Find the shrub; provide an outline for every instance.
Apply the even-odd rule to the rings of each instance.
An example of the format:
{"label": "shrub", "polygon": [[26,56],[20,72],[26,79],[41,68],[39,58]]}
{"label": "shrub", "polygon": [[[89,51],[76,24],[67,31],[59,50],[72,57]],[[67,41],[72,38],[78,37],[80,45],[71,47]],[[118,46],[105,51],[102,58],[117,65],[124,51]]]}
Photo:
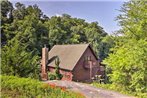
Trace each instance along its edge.
{"label": "shrub", "polygon": [[69,91],[64,91],[60,88],[56,88],[58,87],[53,88],[49,85],[44,83],[41,83],[40,81],[29,78],[21,78],[14,76],[0,76],[1,80],[1,86],[2,92],[1,94],[3,98],[8,98],[6,97],[13,98],[21,98],[19,97],[24,98],[49,98],[47,97],[54,98],[84,98],[84,96],[81,96],[77,93]]}
{"label": "shrub", "polygon": [[56,79],[56,75],[53,73],[48,73],[48,79],[51,80],[55,80]]}
{"label": "shrub", "polygon": [[136,96],[139,98],[146,98],[147,94],[147,93],[143,93],[133,92],[127,89],[126,88],[125,86],[114,84],[102,84],[94,82],[95,83],[90,84],[96,87],[103,88],[116,91],[121,93],[129,95]]}

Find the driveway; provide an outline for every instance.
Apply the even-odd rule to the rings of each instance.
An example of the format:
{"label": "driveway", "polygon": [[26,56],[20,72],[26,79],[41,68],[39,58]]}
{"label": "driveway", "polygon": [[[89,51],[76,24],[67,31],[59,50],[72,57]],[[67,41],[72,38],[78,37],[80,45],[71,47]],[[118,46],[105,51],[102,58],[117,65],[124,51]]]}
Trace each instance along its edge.
{"label": "driveway", "polygon": [[55,84],[55,85],[59,86],[63,86],[70,90],[71,90],[82,93],[82,94],[86,96],[86,98],[136,98],[134,97],[133,97],[122,94],[119,93],[114,91],[108,90],[103,89],[94,87],[88,84],[80,83],[76,82],[64,81],[52,80],[54,81],[46,81],[45,83]]}

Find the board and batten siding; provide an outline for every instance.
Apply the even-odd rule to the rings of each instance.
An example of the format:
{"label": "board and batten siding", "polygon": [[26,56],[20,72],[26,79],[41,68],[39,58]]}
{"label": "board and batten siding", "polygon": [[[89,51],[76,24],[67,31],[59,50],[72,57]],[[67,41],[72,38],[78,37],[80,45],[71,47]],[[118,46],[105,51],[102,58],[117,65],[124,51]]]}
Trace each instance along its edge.
{"label": "board and batten siding", "polygon": [[[80,59],[73,70],[73,81],[77,81],[88,82],[92,81],[91,78],[92,77],[93,77],[98,74],[99,68],[99,64],[97,60],[89,47],[88,47],[84,53],[81,57]],[[92,69],[88,68],[83,67],[86,65],[84,65],[85,63],[84,62],[86,57],[91,57],[92,67]],[[92,70],[91,74],[90,71],[90,70]]]}

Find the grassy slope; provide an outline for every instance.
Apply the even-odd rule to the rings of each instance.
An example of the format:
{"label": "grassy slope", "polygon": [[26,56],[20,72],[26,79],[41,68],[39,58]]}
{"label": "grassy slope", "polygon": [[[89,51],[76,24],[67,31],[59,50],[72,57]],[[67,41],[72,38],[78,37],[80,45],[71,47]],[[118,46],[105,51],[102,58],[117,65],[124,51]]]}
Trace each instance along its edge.
{"label": "grassy slope", "polygon": [[13,76],[0,76],[1,80],[1,98],[84,98],[84,96],[78,93],[73,92],[69,91],[68,91],[64,89],[53,87],[47,84],[41,83],[40,81],[31,79],[29,78],[21,78]]}
{"label": "grassy slope", "polygon": [[113,90],[119,92],[123,94],[135,96],[139,98],[147,98],[147,93],[141,93],[129,91],[125,89],[125,87],[117,85],[111,84],[100,84],[95,82],[91,84],[93,86],[106,89]]}

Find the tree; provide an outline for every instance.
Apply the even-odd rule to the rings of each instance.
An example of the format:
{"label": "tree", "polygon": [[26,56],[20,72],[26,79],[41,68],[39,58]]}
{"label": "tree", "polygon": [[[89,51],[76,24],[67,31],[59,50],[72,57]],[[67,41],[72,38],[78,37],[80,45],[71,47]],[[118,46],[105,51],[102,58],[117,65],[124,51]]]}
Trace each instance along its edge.
{"label": "tree", "polygon": [[146,73],[147,67],[147,60],[146,62],[147,54],[147,37],[146,33],[147,23],[147,14],[146,16],[147,8],[146,1],[144,0],[140,1],[136,1],[132,0],[124,4],[121,10],[123,13],[118,16],[118,18],[119,22],[122,27],[122,29],[120,30],[122,34],[123,35],[119,37],[122,39],[116,39],[115,42],[115,47],[111,49],[113,50],[112,53],[109,54],[109,57],[104,60],[103,63],[112,68],[112,72],[110,75],[110,79],[113,83],[114,84],[124,86],[128,90],[134,91],[139,93],[140,92],[144,93],[147,92],[147,86],[146,88],[147,82],[146,84],[147,78],[147,71]]}
{"label": "tree", "polygon": [[13,41],[11,40],[8,45],[3,47],[2,50],[2,64],[1,68],[2,70],[2,74],[11,75],[25,77],[29,77],[38,78],[38,74],[40,73],[37,73],[39,69],[38,70],[39,61],[38,63],[39,57],[37,56],[32,56],[33,52],[26,52],[26,45],[22,44],[17,40],[13,40]]}
{"label": "tree", "polygon": [[0,26],[1,30],[1,38],[2,42],[1,42],[3,46],[6,42],[7,40],[7,39],[6,35],[4,31],[5,28],[4,25],[8,26],[6,25],[9,24],[13,21],[13,18],[12,13],[13,7],[12,3],[7,0],[2,0],[1,2],[0,0],[1,6],[1,12],[0,17],[1,15],[1,28]]}
{"label": "tree", "polygon": [[63,15],[59,17],[55,16],[54,16],[50,18],[51,19],[45,22],[46,28],[48,28],[49,40],[50,47],[51,47],[56,44],[74,44],[87,43],[94,44],[92,45],[96,53],[98,54],[99,45],[103,37],[104,37],[108,34],[103,30],[103,28],[99,26],[97,22],[88,23],[83,19],[72,18],[72,17],[66,14]]}
{"label": "tree", "polygon": [[123,85],[123,86],[127,87],[127,89],[138,92],[145,92],[147,91],[146,84],[147,86],[146,80],[147,82],[147,71],[146,73],[147,68],[146,63],[147,65],[146,57],[147,59],[147,41],[143,40],[138,40],[140,41],[134,40],[129,40],[129,42],[120,47],[118,47],[116,51],[113,52],[115,53],[110,54],[108,58],[106,59],[105,59],[104,63],[110,66],[112,70],[112,74],[110,74],[111,78],[111,81],[115,84]]}
{"label": "tree", "polygon": [[62,74],[60,74],[60,70],[59,63],[60,65],[59,57],[57,57],[55,61],[55,66],[56,64],[55,69],[55,75],[57,80],[60,80],[62,78]]}
{"label": "tree", "polygon": [[1,6],[1,25],[5,24],[3,23],[8,23],[12,22],[12,17],[13,19],[12,14],[13,7],[12,3],[7,0],[2,0],[1,2],[0,0]]}
{"label": "tree", "polygon": [[[41,48],[44,46],[42,45],[48,42],[47,36],[48,37],[46,29],[41,20],[41,19],[38,18],[42,16],[35,17],[37,16],[35,15],[40,15],[40,12],[39,12],[37,7],[35,6],[31,8],[33,9],[26,9],[24,5],[20,3],[16,3],[16,9],[13,10],[13,15],[14,19],[13,19],[12,23],[8,24],[2,24],[3,30],[4,36],[5,34],[5,39],[2,39],[2,48],[2,74],[13,75],[17,75],[23,77],[31,77],[29,76],[36,78],[39,76],[39,68],[38,70],[39,57],[41,54]],[[31,13],[25,14],[30,11],[28,10],[31,10]],[[23,74],[22,72],[23,70]]]}
{"label": "tree", "polygon": [[125,35],[126,36],[129,38],[134,38],[138,40],[140,39],[147,38],[147,32],[146,34],[147,26],[147,13],[146,15],[147,11],[147,5],[145,0],[140,0],[134,1],[136,0],[131,0],[131,1],[124,3],[122,9],[120,11],[123,13],[121,14],[117,17],[117,19],[118,21],[123,30],[123,32]]}
{"label": "tree", "polygon": [[111,35],[112,36],[106,35],[108,36],[104,37],[100,43],[99,48],[99,56],[103,61],[107,56],[108,58],[108,54],[110,54],[112,52],[111,49],[112,48],[116,45],[115,44],[116,37],[115,37]]}

